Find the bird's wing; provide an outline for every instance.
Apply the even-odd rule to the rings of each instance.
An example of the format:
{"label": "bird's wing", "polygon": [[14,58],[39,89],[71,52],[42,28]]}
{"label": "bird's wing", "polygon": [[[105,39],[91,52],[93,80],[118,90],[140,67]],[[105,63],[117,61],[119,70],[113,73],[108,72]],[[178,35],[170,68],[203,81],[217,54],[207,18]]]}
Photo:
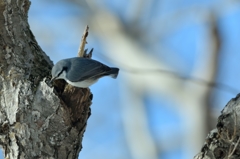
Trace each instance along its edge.
{"label": "bird's wing", "polygon": [[94,79],[98,77],[104,76],[108,72],[112,69],[111,68],[97,61],[91,59],[81,58],[73,58],[71,61],[71,69],[67,71],[67,77],[70,81],[75,82],[79,81],[83,81],[87,79]]}

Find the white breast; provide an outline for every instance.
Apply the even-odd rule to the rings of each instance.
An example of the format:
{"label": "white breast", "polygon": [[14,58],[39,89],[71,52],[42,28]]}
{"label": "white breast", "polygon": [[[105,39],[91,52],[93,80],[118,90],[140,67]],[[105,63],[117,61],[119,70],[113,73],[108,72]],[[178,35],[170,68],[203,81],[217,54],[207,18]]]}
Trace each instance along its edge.
{"label": "white breast", "polygon": [[68,83],[73,86],[77,87],[86,88],[97,82],[97,80],[87,80],[79,82],[72,82],[68,80],[66,80],[67,82]]}
{"label": "white breast", "polygon": [[68,83],[73,86],[77,87],[86,88],[97,82],[99,80],[88,80],[77,82],[72,82],[66,79],[66,73],[64,70],[62,73],[57,79],[63,79]]}

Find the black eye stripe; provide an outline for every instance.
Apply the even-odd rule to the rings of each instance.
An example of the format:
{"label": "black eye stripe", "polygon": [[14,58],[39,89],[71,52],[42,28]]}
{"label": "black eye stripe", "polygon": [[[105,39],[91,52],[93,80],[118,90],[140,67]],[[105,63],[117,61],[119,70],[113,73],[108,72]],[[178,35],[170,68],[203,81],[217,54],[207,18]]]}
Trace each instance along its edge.
{"label": "black eye stripe", "polygon": [[60,74],[62,74],[62,72],[67,70],[67,67],[63,67],[63,69],[61,71],[58,75],[59,78]]}
{"label": "black eye stripe", "polygon": [[57,75],[59,78],[60,74],[64,71],[63,70]]}

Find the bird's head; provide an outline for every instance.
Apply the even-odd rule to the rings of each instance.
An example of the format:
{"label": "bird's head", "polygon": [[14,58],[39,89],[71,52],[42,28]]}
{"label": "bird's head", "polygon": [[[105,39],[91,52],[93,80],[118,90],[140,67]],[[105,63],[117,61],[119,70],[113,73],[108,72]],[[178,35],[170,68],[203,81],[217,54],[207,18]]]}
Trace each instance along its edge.
{"label": "bird's head", "polygon": [[58,62],[53,66],[52,70],[51,74],[52,72],[52,77],[51,82],[56,79],[65,79],[67,68],[68,70],[69,65],[68,61],[66,61],[62,60]]}

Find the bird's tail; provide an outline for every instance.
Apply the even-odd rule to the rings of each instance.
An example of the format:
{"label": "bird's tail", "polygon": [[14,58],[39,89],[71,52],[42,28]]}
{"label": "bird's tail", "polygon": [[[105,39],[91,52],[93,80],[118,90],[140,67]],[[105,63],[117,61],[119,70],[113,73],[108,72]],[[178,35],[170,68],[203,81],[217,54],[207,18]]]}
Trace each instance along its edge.
{"label": "bird's tail", "polygon": [[115,79],[117,78],[119,70],[119,68],[110,68],[112,69],[108,72],[109,76],[110,76]]}

